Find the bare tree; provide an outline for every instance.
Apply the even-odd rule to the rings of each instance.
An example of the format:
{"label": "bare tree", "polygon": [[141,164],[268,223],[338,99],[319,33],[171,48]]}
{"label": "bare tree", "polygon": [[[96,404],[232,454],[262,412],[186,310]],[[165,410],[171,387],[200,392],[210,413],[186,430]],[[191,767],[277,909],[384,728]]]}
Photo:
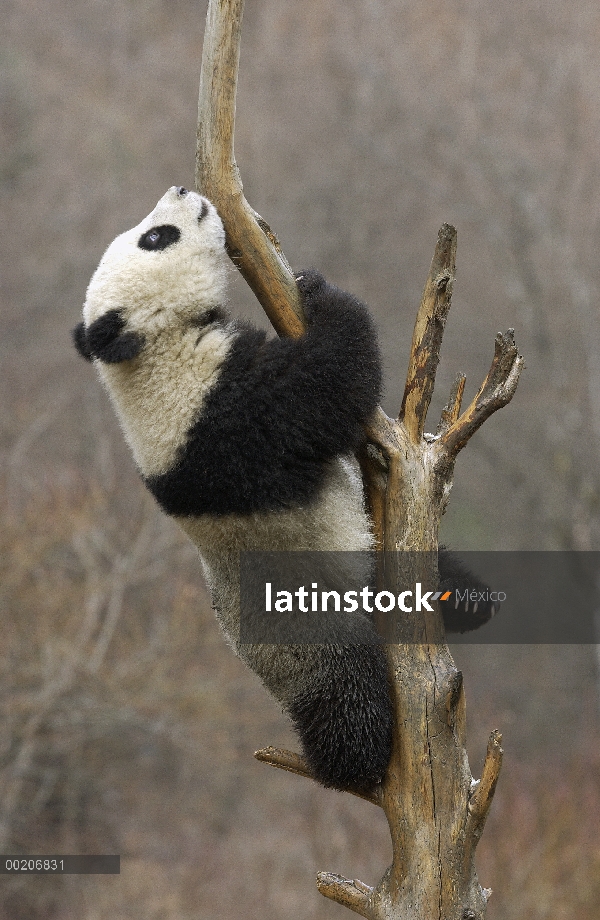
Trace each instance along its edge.
{"label": "bare tree", "polygon": [[[322,871],[316,881],[321,893],[367,918],[477,920],[484,916],[489,890],[481,889],[474,866],[474,854],[490,807],[501,764],[501,735],[491,733],[481,780],[472,780],[465,747],[465,704],[461,673],[456,669],[445,641],[442,617],[437,608],[431,613],[414,613],[401,623],[387,652],[396,712],[392,758],[384,782],[368,800],[384,809],[392,837],[393,861],[376,888]],[[389,419],[379,408],[367,433],[369,442],[362,458],[363,475],[379,548],[383,550],[382,583],[394,589],[405,578],[430,584],[435,577],[439,524],[449,498],[457,454],[484,421],[513,398],[522,366],[512,330],[497,336],[491,369],[468,409],[460,413],[465,376],[458,375],[435,435],[425,433],[425,421],[432,395],[455,274],[456,230],[445,224],[441,229],[416,321],[403,400],[398,420]],[[293,275],[273,232],[246,202],[234,154],[234,122],[243,0],[209,0],[203,56],[199,105],[196,186],[216,204],[226,229],[228,251],[280,335],[300,335],[304,327]],[[285,770],[310,777],[308,767],[297,754],[268,747],[255,756]]]}

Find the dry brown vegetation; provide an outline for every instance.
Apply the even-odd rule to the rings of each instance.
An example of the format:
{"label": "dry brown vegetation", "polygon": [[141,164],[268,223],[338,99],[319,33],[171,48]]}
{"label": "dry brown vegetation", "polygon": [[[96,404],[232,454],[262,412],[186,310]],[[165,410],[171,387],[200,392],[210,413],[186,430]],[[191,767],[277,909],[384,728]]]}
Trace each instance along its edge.
{"label": "dry brown vegetation", "polygon": [[[294,745],[276,706],[225,646],[206,601],[194,552],[145,495],[98,383],[70,347],[68,331],[76,323],[88,278],[111,237],[145,215],[169,184],[192,184],[197,89],[204,8],[195,0],[5,1],[0,42],[0,200],[2,210],[0,476],[0,707],[0,828],[4,852],[121,852],[120,878],[0,879],[1,920],[67,918],[332,917],[339,911],[311,888],[316,869],[339,870],[371,882],[390,859],[383,817],[370,806],[254,764],[251,751],[268,743]],[[487,370],[496,329],[514,326],[528,365],[513,405],[478,434],[460,464],[445,527],[446,541],[467,548],[600,548],[600,419],[599,229],[600,11],[593,0],[573,4],[470,0],[437,3],[247,0],[235,145],[248,199],[274,227],[295,267],[311,264],[370,302],[380,324],[388,368],[387,406],[398,405],[415,310],[438,227],[446,219],[459,227],[460,263],[437,392],[446,393],[457,369],[468,373],[466,398]],[[505,733],[506,762],[477,862],[481,882],[493,888],[489,920],[596,920],[600,895],[600,761],[595,660],[592,648],[489,648],[457,650],[466,681],[471,738],[483,739],[494,726]],[[244,288],[234,277],[233,303],[263,322]],[[475,741],[470,759],[476,774],[484,753]]]}

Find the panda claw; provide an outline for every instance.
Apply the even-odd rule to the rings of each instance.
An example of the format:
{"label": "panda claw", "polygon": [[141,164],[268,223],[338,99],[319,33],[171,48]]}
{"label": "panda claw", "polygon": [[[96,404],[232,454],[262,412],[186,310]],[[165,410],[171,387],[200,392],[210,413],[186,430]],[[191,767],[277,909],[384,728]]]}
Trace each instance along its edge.
{"label": "panda claw", "polygon": [[444,605],[444,621],[448,632],[462,633],[477,629],[497,614],[501,606],[499,602],[491,603],[489,587],[475,575],[467,570],[460,560],[442,546],[439,555],[440,586],[442,590],[447,585],[452,585],[452,593],[454,597],[454,604]]}

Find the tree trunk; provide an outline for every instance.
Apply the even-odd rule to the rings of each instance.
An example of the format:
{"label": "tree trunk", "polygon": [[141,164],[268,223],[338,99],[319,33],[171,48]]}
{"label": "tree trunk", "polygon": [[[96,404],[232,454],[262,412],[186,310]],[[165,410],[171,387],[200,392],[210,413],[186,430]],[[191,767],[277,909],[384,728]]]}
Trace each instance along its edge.
{"label": "tree trunk", "polygon": [[[481,781],[473,782],[465,748],[465,703],[461,672],[456,669],[445,640],[442,616],[436,604],[433,612],[407,614],[387,650],[396,714],[392,758],[384,781],[373,795],[363,796],[385,810],[393,846],[393,862],[375,888],[322,871],[316,879],[321,893],[372,920],[481,920],[490,891],[480,888],[474,865],[474,853],[487,816],[501,764],[500,734],[491,733]],[[512,330],[497,336],[494,358],[487,377],[470,406],[461,414],[465,377],[459,374],[435,435],[425,434],[424,425],[433,390],[444,328],[450,305],[455,270],[456,230],[442,226],[415,325],[407,378],[399,420],[391,420],[379,409],[367,432],[368,444],[360,460],[379,549],[383,550],[379,575],[382,585],[397,594],[402,582],[435,585],[439,525],[450,494],[456,455],[487,417],[510,401],[515,391],[522,365]],[[209,0],[200,89],[196,180],[198,189],[213,201],[224,221],[229,254],[248,282],[279,334],[297,336],[304,327],[293,275],[272,231],[245,201],[233,149],[235,106],[243,0]],[[291,752],[270,748],[256,753],[258,759],[300,775],[311,776],[301,757]]]}

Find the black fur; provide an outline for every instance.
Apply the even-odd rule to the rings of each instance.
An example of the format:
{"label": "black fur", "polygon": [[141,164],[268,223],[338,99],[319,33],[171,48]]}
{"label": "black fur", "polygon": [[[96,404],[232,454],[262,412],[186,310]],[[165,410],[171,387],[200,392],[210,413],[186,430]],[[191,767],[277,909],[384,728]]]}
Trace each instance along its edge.
{"label": "black fur", "polygon": [[145,343],[144,337],[140,333],[129,331],[124,331],[126,323],[121,314],[118,310],[109,310],[86,329],[83,323],[79,323],[75,328],[72,333],[75,346],[81,355],[88,360],[96,358],[107,363],[118,363],[132,359],[139,354]]}
{"label": "black fur", "polygon": [[239,514],[272,511],[305,505],[316,497],[324,478],[326,463],[339,454],[354,450],[363,438],[362,427],[376,407],[381,390],[381,366],[376,331],[366,306],[349,294],[329,284],[315,271],[301,273],[298,282],[309,327],[301,338],[266,340],[266,334],[250,327],[241,327],[214,387],[210,390],[174,469],[165,474],[147,478],[146,483],[166,513],[185,516]]}
{"label": "black fur", "polygon": [[199,223],[208,215],[209,211],[209,207],[207,202],[203,199],[200,213],[198,217],[198,221]]}
{"label": "black fur", "polygon": [[167,224],[155,226],[146,232],[139,238],[138,243],[139,248],[149,251],[161,251],[179,241],[181,234],[179,228],[174,225]]}
{"label": "black fur", "polygon": [[457,589],[463,596],[465,591],[474,591],[478,594],[484,594],[488,591],[488,587],[472,574],[458,558],[444,547],[439,547],[438,564],[440,580],[439,591],[452,591],[452,596],[448,601],[440,602],[445,628],[448,632],[461,633],[477,629],[490,620],[498,610],[500,605],[489,601],[469,601],[456,604],[456,593]]}
{"label": "black fur", "polygon": [[72,339],[76,349],[82,358],[88,361],[93,361],[93,355],[89,348],[87,340],[87,334],[84,322],[80,321],[72,330]]}
{"label": "black fur", "polygon": [[193,324],[200,329],[205,329],[208,325],[217,324],[225,325],[228,321],[229,318],[226,310],[219,306],[214,306],[203,312],[198,315]]}
{"label": "black fur", "polygon": [[[365,644],[345,644],[339,633],[347,625],[350,634],[350,621],[332,623],[331,636],[338,634],[339,643],[313,647],[306,677],[306,690],[296,696],[287,708],[301,741],[304,756],[315,778],[327,787],[368,792],[385,774],[391,752],[393,720],[393,710],[389,690],[385,656],[370,625],[364,624]],[[440,574],[440,591],[473,590],[484,592],[487,588],[465,568],[461,561],[444,547],[440,547],[438,558]],[[479,604],[476,612],[473,603],[456,610],[452,599],[440,604],[446,629],[451,632],[462,632],[482,626],[496,612],[493,603]]]}
{"label": "black fur", "polygon": [[324,786],[342,789],[354,788],[358,791],[369,791],[385,774],[391,753],[393,712],[387,679],[386,661],[381,647],[376,645],[349,647],[329,645],[313,647],[310,672],[307,676],[306,691],[296,697],[287,708],[301,740],[304,755],[314,775]]}
{"label": "black fur", "polygon": [[[315,778],[327,787],[368,792],[383,778],[390,758],[392,740],[393,710],[389,691],[385,656],[373,633],[368,644],[354,645],[334,644],[313,648],[306,684],[307,689],[289,704],[288,711],[301,740],[304,756]],[[476,612],[471,602],[465,611],[463,603],[458,610],[454,606],[454,596],[457,589],[462,593],[467,589],[485,593],[487,587],[470,573],[458,558],[444,547],[439,548],[440,591],[452,590],[453,598],[440,604],[446,629],[450,632],[462,632],[475,629],[487,622],[496,611],[493,604],[480,602]]]}

